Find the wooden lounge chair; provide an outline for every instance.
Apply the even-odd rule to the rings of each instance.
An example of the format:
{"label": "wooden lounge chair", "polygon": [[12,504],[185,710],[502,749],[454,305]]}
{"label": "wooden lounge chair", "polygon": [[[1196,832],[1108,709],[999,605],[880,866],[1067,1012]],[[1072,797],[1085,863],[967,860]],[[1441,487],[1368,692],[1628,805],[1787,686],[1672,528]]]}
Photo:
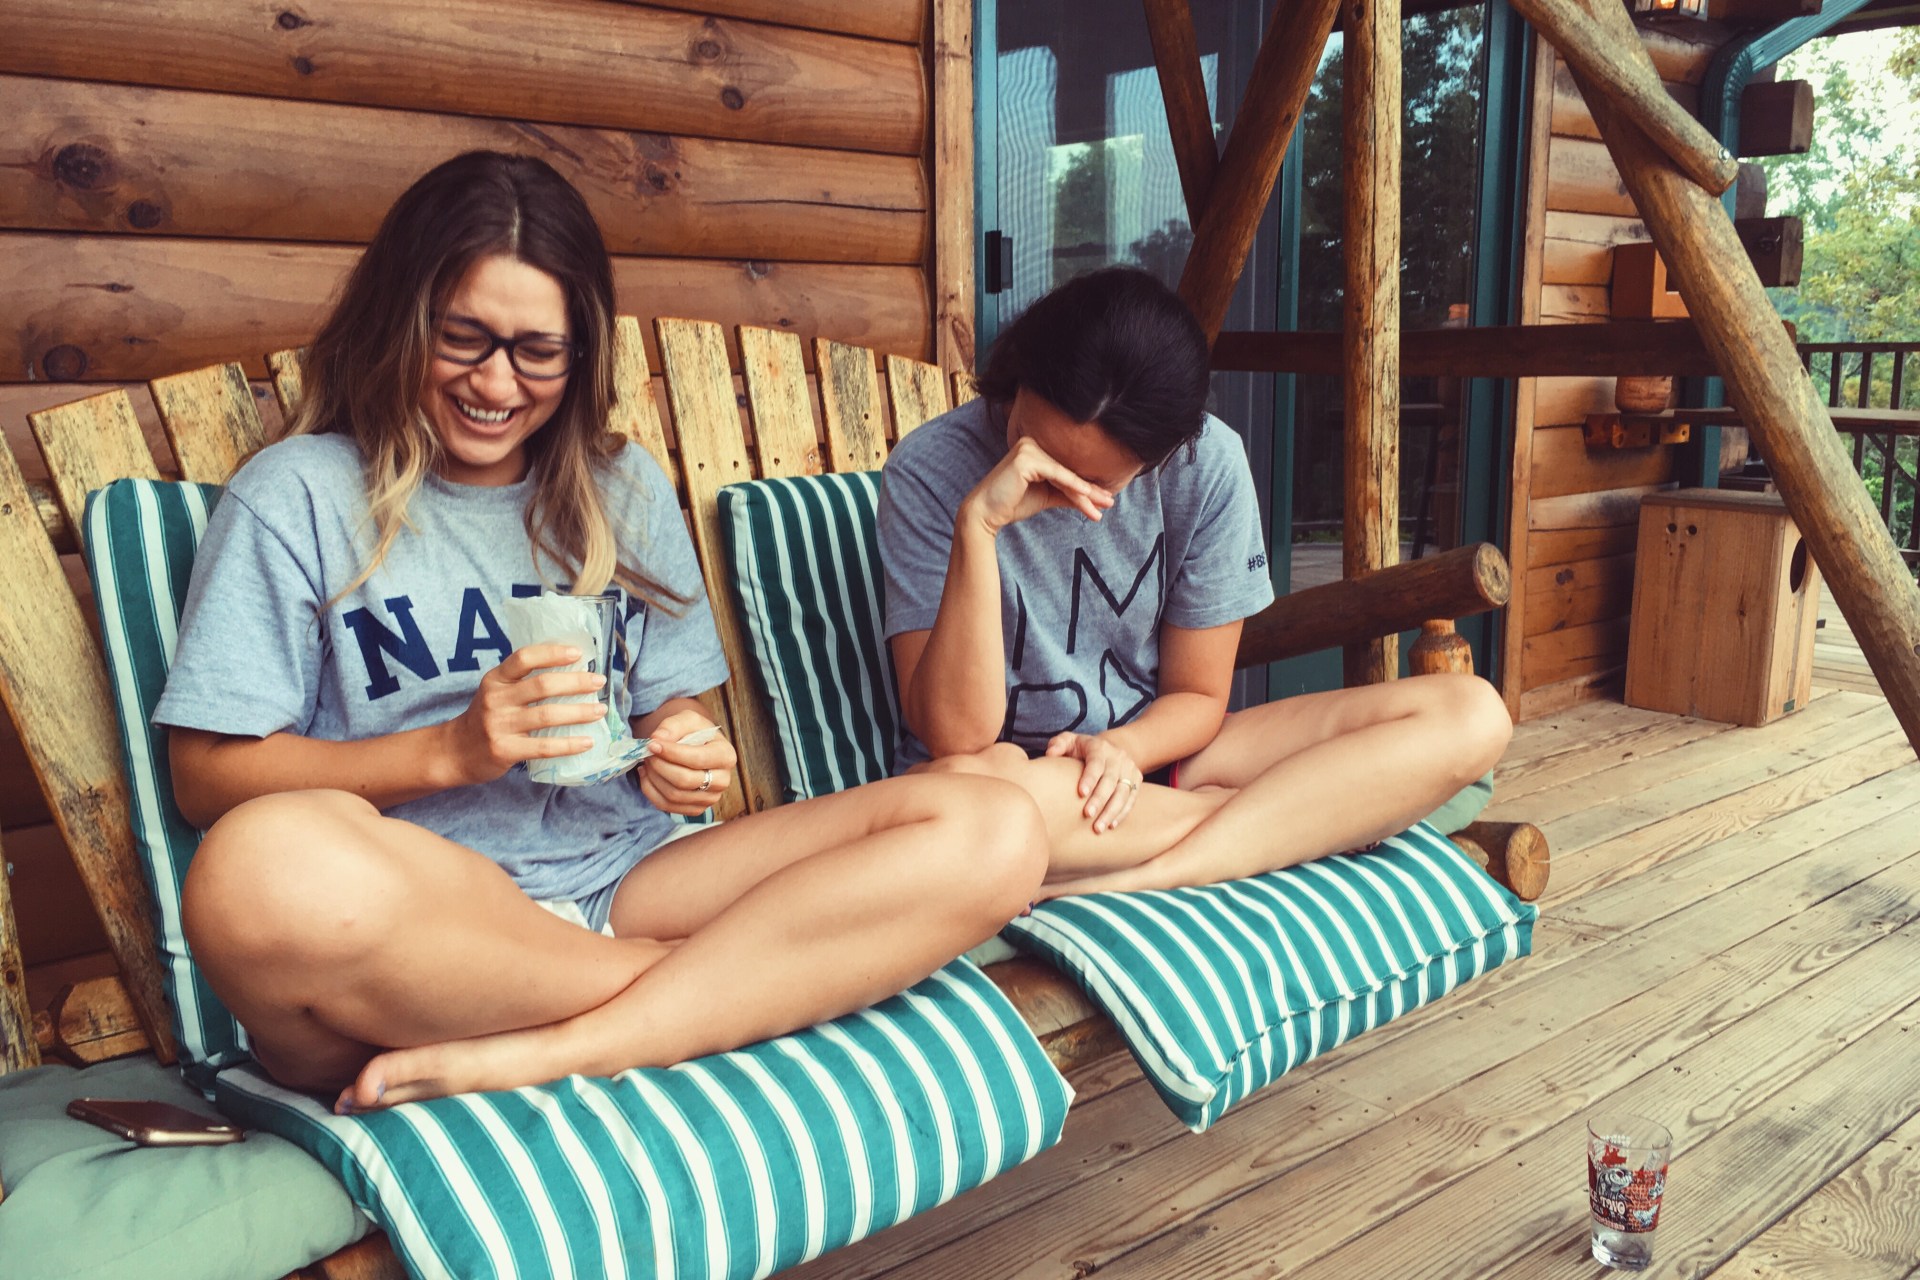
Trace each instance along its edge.
{"label": "wooden lounge chair", "polygon": [[[12,906],[0,875],[0,1072],[35,1064],[43,1053],[80,1064],[147,1051],[169,1064],[176,1053],[154,946],[151,903],[133,851],[126,778],[105,675],[85,601],[70,589],[57,553],[75,550],[87,493],[121,476],[161,476],[124,391],[116,390],[30,416],[51,487],[28,486],[11,452],[0,443],[0,562],[9,566],[0,605],[0,690],[104,927],[120,973],[69,988],[37,1019],[26,1008]],[[653,452],[680,489],[734,677],[705,700],[739,747],[739,783],[719,805],[722,816],[779,803],[781,782],[770,718],[752,683],[740,619],[724,575],[716,492],[736,480],[878,468],[893,440],[970,394],[970,380],[922,363],[820,339],[808,348],[792,333],[681,320],[656,322],[657,380],[640,323],[624,316],[618,323],[618,398],[612,427]],[[1446,621],[1504,604],[1508,569],[1496,548],[1479,545],[1285,598],[1248,624],[1238,658],[1243,667],[1425,624],[1415,663],[1457,669],[1466,649]],[[219,483],[264,439],[253,390],[241,365],[228,364],[158,379],[150,383],[180,479]],[[1058,1066],[1069,1073],[1122,1047],[1112,1026],[1065,977],[1033,960],[1017,959],[990,967]],[[1455,837],[1501,882],[1529,901],[1545,888],[1546,852],[1536,828],[1489,822]],[[392,1255],[376,1236],[317,1264],[308,1273],[333,1280],[400,1274]],[[283,413],[300,395],[297,352],[279,352],[267,361]]]}

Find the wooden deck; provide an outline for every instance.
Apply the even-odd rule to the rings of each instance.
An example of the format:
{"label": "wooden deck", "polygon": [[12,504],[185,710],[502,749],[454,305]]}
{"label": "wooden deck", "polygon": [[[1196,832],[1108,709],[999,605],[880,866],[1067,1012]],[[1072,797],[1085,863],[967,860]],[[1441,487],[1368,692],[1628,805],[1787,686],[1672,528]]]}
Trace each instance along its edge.
{"label": "wooden deck", "polygon": [[[1541,1280],[1601,1274],[1587,1254],[1583,1116],[1605,1104],[1663,1119],[1677,1142],[1654,1276],[1882,1280],[1920,1276],[1920,764],[1876,694],[1825,685],[1803,710],[1762,729],[1741,729],[1594,702],[1522,727],[1500,775],[1496,816],[1528,817],[1550,833],[1556,865],[1531,956],[1299,1070],[1199,1137],[1185,1133],[1123,1059],[1078,1082],[1083,1095],[1058,1149],[939,1210],[794,1273],[809,1280],[867,1277],[1149,1280],[1241,1277]],[[1832,626],[1822,656],[1845,664]]]}

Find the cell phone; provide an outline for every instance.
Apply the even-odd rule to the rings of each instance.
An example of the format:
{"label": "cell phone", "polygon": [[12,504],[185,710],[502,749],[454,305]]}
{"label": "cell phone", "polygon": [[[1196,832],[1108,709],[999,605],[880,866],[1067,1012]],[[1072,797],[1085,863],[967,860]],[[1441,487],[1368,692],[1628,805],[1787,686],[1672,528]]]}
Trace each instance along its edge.
{"label": "cell phone", "polygon": [[155,1101],[82,1098],[68,1102],[67,1113],[72,1117],[95,1125],[142,1146],[216,1145],[242,1141],[245,1135],[242,1129],[225,1121],[205,1116],[169,1103]]}

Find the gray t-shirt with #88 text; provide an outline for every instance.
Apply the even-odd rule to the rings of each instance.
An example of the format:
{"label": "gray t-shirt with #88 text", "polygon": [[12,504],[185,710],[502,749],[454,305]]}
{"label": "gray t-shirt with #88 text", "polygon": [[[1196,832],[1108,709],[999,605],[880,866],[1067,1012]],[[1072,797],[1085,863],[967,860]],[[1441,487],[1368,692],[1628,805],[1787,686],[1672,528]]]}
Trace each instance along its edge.
{"label": "gray t-shirt with #88 text", "polygon": [[[1129,483],[1097,525],[1069,508],[1050,509],[1002,530],[996,544],[1002,591],[1002,631],[1007,659],[1007,706],[1001,737],[1036,753],[1061,730],[1094,733],[1129,722],[1157,695],[1160,625],[1200,630],[1246,618],[1274,599],[1255,493],[1241,441],[1225,424],[1209,415],[1192,451],[1182,447],[1162,468],[1146,470]],[[1004,428],[983,399],[977,399],[916,429],[899,443],[884,469],[877,532],[886,578],[885,635],[931,629],[938,615],[959,503],[1007,452]],[[929,757],[924,744],[904,729],[895,768],[903,770]]]}
{"label": "gray t-shirt with #88 text", "polygon": [[[341,434],[290,438],[261,451],[238,472],[215,509],[196,559],[174,663],[154,723],[258,738],[281,732],[335,741],[358,740],[448,721],[467,708],[482,676],[511,652],[497,605],[508,596],[539,594],[542,581],[522,522],[533,480],[500,487],[459,485],[430,475],[408,503],[408,524],[373,577],[329,605],[366,565],[374,541],[358,447]],[[491,857],[532,897],[577,899],[614,882],[674,830],[672,818],[649,805],[629,775],[574,789],[535,783],[517,766],[495,781],[435,793],[385,810]],[[669,480],[645,450],[629,445],[617,457],[602,488],[623,558],[663,585],[695,601],[678,616],[617,591],[625,645],[614,659],[609,683],[622,715],[646,714],[672,697],[700,693],[728,675],[686,527]]]}

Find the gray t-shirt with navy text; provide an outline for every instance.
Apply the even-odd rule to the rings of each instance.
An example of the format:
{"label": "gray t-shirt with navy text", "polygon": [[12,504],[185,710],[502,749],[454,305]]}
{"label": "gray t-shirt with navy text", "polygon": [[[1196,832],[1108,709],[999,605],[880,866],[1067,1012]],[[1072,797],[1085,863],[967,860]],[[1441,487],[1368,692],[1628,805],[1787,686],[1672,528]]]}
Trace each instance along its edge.
{"label": "gray t-shirt with navy text", "polygon": [[[1134,719],[1157,696],[1160,626],[1203,629],[1246,618],[1274,599],[1255,493],[1242,445],[1231,429],[1210,415],[1191,451],[1183,447],[1161,468],[1145,470],[1123,489],[1098,524],[1067,508],[1049,509],[1000,531],[997,545],[1007,677],[1007,703],[1001,738],[1036,753],[1057,732],[1097,733]],[[933,628],[938,612],[951,552],[955,518],[962,500],[1007,452],[1004,428],[982,398],[917,428],[900,442],[884,468],[877,531],[886,579],[886,637]],[[924,744],[904,729],[895,769],[903,770],[929,758]]]}
{"label": "gray t-shirt with navy text", "polygon": [[[358,740],[449,721],[468,706],[482,677],[511,652],[497,605],[508,596],[539,594],[542,581],[522,522],[533,479],[502,487],[458,485],[430,475],[408,502],[408,523],[371,579],[328,604],[367,564],[375,539],[358,447],[342,434],[294,437],[265,448],[238,472],[215,509],[196,559],[173,665],[154,723],[258,738],[282,732],[335,741]],[[533,898],[580,898],[615,881],[673,830],[672,818],[649,805],[629,775],[575,789],[536,784],[517,766],[495,781],[435,793],[386,810],[491,857]],[[694,603],[674,613],[615,589],[625,642],[608,681],[622,715],[644,715],[670,698],[708,690],[728,675],[688,534],[671,485],[650,454],[629,445],[614,460],[602,488],[623,560]]]}

